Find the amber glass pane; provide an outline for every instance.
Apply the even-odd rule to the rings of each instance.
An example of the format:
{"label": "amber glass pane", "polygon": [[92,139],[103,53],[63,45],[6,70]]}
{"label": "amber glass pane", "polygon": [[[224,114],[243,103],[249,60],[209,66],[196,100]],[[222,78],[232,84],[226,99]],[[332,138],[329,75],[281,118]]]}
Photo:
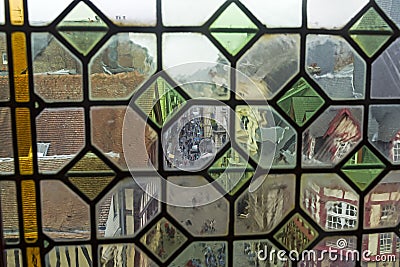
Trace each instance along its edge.
{"label": "amber glass pane", "polygon": [[28,71],[27,66],[28,66],[26,50],[26,38],[25,33],[21,32],[15,32],[11,34],[12,38],[12,52],[14,68],[14,79],[15,97],[17,102],[28,102],[30,98],[29,97],[29,90]]}
{"label": "amber glass pane", "polygon": [[36,242],[38,235],[37,217],[36,202],[36,193],[35,182],[32,180],[25,180],[21,182],[22,205],[23,219],[25,242],[30,243]]}
{"label": "amber glass pane", "polygon": [[10,16],[11,23],[15,25],[23,25],[24,23],[24,11],[23,0],[9,0]]}
{"label": "amber glass pane", "polygon": [[17,136],[19,164],[20,173],[23,175],[28,175],[33,174],[32,148],[31,139],[30,109],[26,108],[17,108],[16,111]]}
{"label": "amber glass pane", "polygon": [[40,253],[40,248],[38,247],[30,247],[26,249],[27,257],[27,266],[30,267],[39,267],[41,266]]}

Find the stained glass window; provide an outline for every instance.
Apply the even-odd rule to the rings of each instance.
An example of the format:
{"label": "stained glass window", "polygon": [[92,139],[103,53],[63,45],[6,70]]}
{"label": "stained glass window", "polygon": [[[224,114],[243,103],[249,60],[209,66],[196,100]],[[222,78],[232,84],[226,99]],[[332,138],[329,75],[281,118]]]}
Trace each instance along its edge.
{"label": "stained glass window", "polygon": [[400,262],[400,104],[400,0],[284,0],[278,1],[246,0],[0,0],[0,266],[91,266],[184,267],[311,266],[342,267],[399,266]]}

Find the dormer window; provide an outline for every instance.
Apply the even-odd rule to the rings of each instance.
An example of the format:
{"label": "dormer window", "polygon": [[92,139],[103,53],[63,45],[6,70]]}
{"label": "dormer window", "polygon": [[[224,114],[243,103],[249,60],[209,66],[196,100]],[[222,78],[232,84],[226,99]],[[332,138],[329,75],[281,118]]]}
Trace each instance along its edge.
{"label": "dormer window", "polygon": [[43,157],[47,156],[48,151],[49,149],[50,143],[37,143],[37,153],[38,157]]}
{"label": "dormer window", "polygon": [[3,65],[7,65],[8,63],[7,54],[8,53],[4,52],[2,54],[2,63]]}

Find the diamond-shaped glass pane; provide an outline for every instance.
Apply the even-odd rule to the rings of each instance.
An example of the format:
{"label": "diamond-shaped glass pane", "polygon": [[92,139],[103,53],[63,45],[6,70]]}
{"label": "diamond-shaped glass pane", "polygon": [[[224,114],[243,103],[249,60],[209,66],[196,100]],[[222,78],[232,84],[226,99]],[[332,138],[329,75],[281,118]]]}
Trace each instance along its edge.
{"label": "diamond-shaped glass pane", "polygon": [[[59,32],[76,50],[86,56],[90,51],[102,37],[106,34],[108,30],[108,26],[101,20],[99,16],[84,3],[80,1],[64,18],[57,26],[57,29]],[[81,31],[82,27],[86,29],[86,31]]]}
{"label": "diamond-shaped glass pane", "polygon": [[165,262],[176,250],[180,248],[187,239],[177,228],[164,218],[163,218],[153,226],[140,240],[153,254],[163,262]]}
{"label": "diamond-shaped glass pane", "polygon": [[254,169],[249,163],[248,165],[247,159],[243,158],[235,149],[231,148],[212,165],[208,170],[209,175],[219,183],[225,191],[232,195],[233,195],[250,179],[251,179],[254,173]]}
{"label": "diamond-shaped glass pane", "polygon": [[[372,57],[387,40],[389,39],[393,32],[389,25],[384,21],[374,8],[370,8],[350,29],[350,35],[354,40],[369,57]],[[383,34],[369,35],[368,32],[383,32]]]}
{"label": "diamond-shaped glass pane", "polygon": [[194,242],[189,245],[182,253],[175,258],[173,262],[168,266],[211,266],[228,266],[228,259],[227,242],[215,241],[203,241],[199,242]]}
{"label": "diamond-shaped glass pane", "polygon": [[318,233],[300,214],[296,213],[273,237],[282,244],[286,249],[299,252],[299,253],[306,249],[311,242],[317,238]]}
{"label": "diamond-shaped glass pane", "polygon": [[[103,190],[114,178],[114,173],[99,157],[89,151],[85,156],[78,161],[68,172],[68,178],[71,182],[74,185],[91,200],[95,199]],[[89,175],[94,173],[98,176]]]}
{"label": "diamond-shaped glass pane", "polygon": [[321,108],[325,101],[319,95],[307,82],[304,78],[302,78],[296,82],[277,102],[281,109],[289,116],[300,126],[301,126],[305,123]]}
{"label": "diamond-shaped glass pane", "polygon": [[362,191],[381,173],[385,166],[374,154],[368,147],[364,146],[353,155],[343,166],[342,170]]}
{"label": "diamond-shaped glass pane", "polygon": [[145,114],[160,127],[176,113],[185,103],[185,99],[166,81],[163,78],[159,77],[156,81],[151,84],[140,96],[135,102],[136,105],[140,107]]}
{"label": "diamond-shaped glass pane", "polygon": [[[219,17],[211,24],[210,29],[211,33],[222,45],[227,51],[233,55],[236,55],[255,35],[258,29],[257,27],[247,16],[236,4],[232,3],[231,5],[227,7]],[[229,29],[229,32],[225,32],[226,29]]]}
{"label": "diamond-shaped glass pane", "polygon": [[292,192],[295,192],[295,177],[293,174],[275,175],[270,174],[267,176],[256,177],[258,181],[262,182],[260,186],[254,191],[245,190],[241,196],[239,196],[235,203],[235,234],[242,235],[251,235],[271,232],[277,224],[282,221],[284,217],[294,208],[295,202],[295,198]]}

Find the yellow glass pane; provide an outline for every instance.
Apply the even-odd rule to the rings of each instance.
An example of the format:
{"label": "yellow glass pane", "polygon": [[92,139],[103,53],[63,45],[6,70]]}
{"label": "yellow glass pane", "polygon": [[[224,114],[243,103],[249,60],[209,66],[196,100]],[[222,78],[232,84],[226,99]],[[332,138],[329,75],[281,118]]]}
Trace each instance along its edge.
{"label": "yellow glass pane", "polygon": [[24,233],[25,237],[25,242],[29,243],[33,243],[37,241],[38,235],[37,216],[36,201],[36,197],[35,184],[33,180],[23,180],[21,183],[22,206],[23,216]]}
{"label": "yellow glass pane", "polygon": [[26,38],[25,33],[21,32],[15,32],[11,34],[12,44],[12,53],[14,72],[14,77],[15,97],[17,102],[29,102],[29,85],[27,64],[28,64],[27,60],[26,45]]}
{"label": "yellow glass pane", "polygon": [[30,110],[27,108],[16,108],[16,121],[17,139],[18,151],[19,163],[20,175],[29,175],[33,174],[33,166],[32,149],[31,151],[32,144],[31,133],[30,114]]}
{"label": "yellow glass pane", "polygon": [[23,0],[9,0],[10,16],[11,23],[14,25],[23,25],[24,23],[24,13]]}
{"label": "yellow glass pane", "polygon": [[27,266],[30,267],[39,267],[41,266],[40,255],[40,249],[37,247],[28,247],[26,251],[27,253]]}

